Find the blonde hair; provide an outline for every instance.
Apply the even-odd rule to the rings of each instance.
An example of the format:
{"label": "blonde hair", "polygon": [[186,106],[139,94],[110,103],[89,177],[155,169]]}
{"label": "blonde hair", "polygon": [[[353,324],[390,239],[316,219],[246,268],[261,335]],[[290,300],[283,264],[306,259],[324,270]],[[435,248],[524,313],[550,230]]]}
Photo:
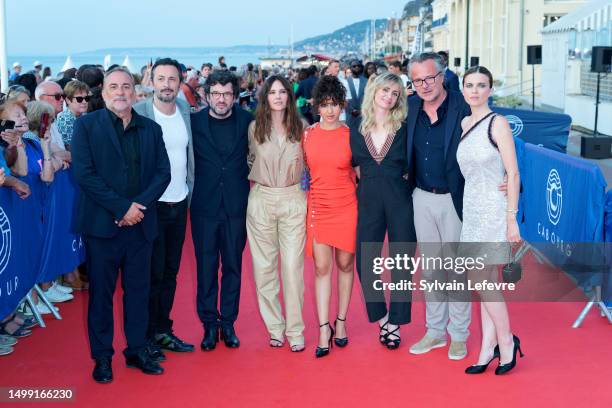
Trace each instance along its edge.
{"label": "blonde hair", "polygon": [[407,115],[407,98],[402,79],[398,76],[392,73],[387,72],[377,76],[374,80],[369,82],[366,88],[361,110],[362,115],[362,119],[359,131],[364,135],[371,132],[376,126],[376,120],[374,106],[374,98],[378,90],[391,84],[399,85],[400,94],[395,105],[391,110],[385,126],[390,132],[398,132]]}
{"label": "blonde hair", "polygon": [[50,124],[54,120],[55,116],[55,111],[53,106],[46,102],[40,101],[33,101],[28,103],[27,108],[27,118],[29,122],[29,130],[39,136],[38,133],[41,123],[41,118],[43,113],[47,113],[51,120]]}

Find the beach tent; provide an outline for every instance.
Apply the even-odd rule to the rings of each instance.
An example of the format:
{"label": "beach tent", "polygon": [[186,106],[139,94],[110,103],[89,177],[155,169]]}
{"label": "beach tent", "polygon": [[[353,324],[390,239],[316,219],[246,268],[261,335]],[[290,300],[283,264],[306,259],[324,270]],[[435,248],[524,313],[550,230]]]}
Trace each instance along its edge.
{"label": "beach tent", "polygon": [[128,55],[127,54],[124,60],[121,65],[125,67],[131,72],[133,73],[136,72],[136,71],[132,65]]}
{"label": "beach tent", "polygon": [[61,69],[60,72],[64,72],[68,70],[68,69],[75,68],[75,65],[70,56],[68,56]]}

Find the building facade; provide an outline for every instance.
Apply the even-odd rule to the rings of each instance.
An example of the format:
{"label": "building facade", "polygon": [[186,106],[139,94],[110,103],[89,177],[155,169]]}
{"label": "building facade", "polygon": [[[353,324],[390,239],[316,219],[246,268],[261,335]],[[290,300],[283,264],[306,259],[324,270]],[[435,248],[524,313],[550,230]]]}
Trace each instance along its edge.
{"label": "building facade", "polygon": [[[432,3],[433,13],[433,21],[434,49],[448,49],[450,56],[451,67],[455,57],[461,59],[461,72],[469,65],[472,57],[478,57],[480,65],[488,67],[502,84],[499,88],[502,94],[522,94],[531,93],[532,67],[527,64],[527,46],[542,44],[542,28],[585,3],[588,0],[437,0]],[[538,94],[540,86],[540,67],[536,66],[535,80]]]}

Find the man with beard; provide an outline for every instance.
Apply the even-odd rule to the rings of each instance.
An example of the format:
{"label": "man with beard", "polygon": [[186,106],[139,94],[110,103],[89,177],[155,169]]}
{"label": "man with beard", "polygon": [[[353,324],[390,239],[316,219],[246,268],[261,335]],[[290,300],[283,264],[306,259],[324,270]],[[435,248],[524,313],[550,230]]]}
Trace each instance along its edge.
{"label": "man with beard", "polygon": [[178,273],[187,224],[187,211],[194,180],[194,164],[189,105],[185,101],[177,99],[182,77],[179,64],[176,60],[165,58],[156,61],[151,70],[151,78],[154,91],[153,97],[134,105],[134,111],[153,120],[161,126],[165,145],[170,160],[171,180],[167,188],[156,204],[158,223],[158,235],[154,242],[151,263],[151,284],[149,300],[149,321],[147,333],[152,349],[152,355],[159,360],[166,359],[161,349],[177,352],[189,352],[194,350],[194,346],[183,341],[173,333],[173,322],[170,317],[176,290]]}
{"label": "man with beard", "polygon": [[361,115],[361,107],[367,83],[367,79],[363,75],[364,68],[362,62],[359,60],[353,60],[350,65],[351,75],[347,79],[345,83],[347,90],[346,124],[351,128],[355,126],[360,122],[359,119]]}
{"label": "man with beard", "polygon": [[[205,351],[213,350],[219,338],[219,330],[227,348],[237,348],[240,343],[234,329],[234,323],[237,319],[240,294],[242,255],[246,242],[246,212],[249,189],[247,157],[248,147],[248,127],[252,119],[251,114],[234,104],[239,92],[238,78],[227,71],[215,71],[209,75],[205,88],[206,99],[209,107],[191,116],[195,165],[195,179],[191,209],[192,232],[197,265],[197,310],[205,332],[201,347]],[[222,274],[219,303],[218,270],[221,257]]]}
{"label": "man with beard", "polygon": [[164,369],[148,354],[147,343],[148,304],[150,281],[150,264],[152,244],[157,234],[157,213],[154,206],[170,182],[170,166],[160,126],[153,121],[137,114],[131,107],[135,98],[134,78],[127,69],[120,67],[105,73],[102,94],[106,108],[81,116],[75,123],[72,144],[74,177],[81,189],[76,214],[76,231],[84,235],[87,252],[87,267],[89,278],[88,330],[91,354],[96,363],[93,373],[94,380],[100,383],[107,383],[113,380],[111,361],[113,353],[113,297],[119,272],[122,276],[124,329],[128,345],[124,352],[127,366],[139,369],[147,374],[162,374]]}

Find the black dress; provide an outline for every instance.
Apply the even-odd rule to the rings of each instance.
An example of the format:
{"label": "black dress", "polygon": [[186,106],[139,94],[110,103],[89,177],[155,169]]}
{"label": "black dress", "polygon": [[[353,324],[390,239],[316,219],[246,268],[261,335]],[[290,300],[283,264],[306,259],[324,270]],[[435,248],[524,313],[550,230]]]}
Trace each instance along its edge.
{"label": "black dress", "polygon": [[[360,166],[360,178],[357,189],[358,213],[356,262],[370,322],[378,321],[388,313],[384,293],[376,281],[381,279],[381,275],[374,273],[373,267],[375,258],[380,257],[386,233],[389,241],[389,252],[387,256],[393,258],[397,255],[413,257],[416,249],[416,240],[412,196],[412,186],[408,179],[408,164],[406,154],[407,132],[405,122],[395,134],[388,137],[380,152],[376,151],[369,136],[361,135],[358,125],[351,129],[350,142],[354,166]],[[411,319],[411,292],[407,287],[403,290],[394,290],[390,292],[389,323],[397,325],[409,323]],[[411,268],[396,268],[390,270],[390,281],[395,283],[411,281]]]}

